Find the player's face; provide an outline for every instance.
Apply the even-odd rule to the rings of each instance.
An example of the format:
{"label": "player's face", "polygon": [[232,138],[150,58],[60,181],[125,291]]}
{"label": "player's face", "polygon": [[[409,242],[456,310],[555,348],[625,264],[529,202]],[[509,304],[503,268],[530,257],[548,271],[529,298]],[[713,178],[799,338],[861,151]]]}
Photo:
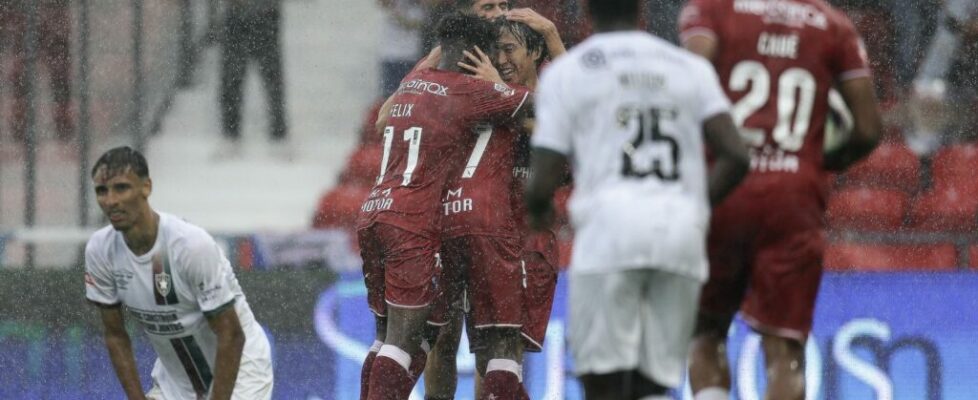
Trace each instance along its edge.
{"label": "player's face", "polygon": [[524,44],[514,35],[510,32],[504,30],[500,36],[497,46],[497,67],[500,73],[501,78],[508,83],[513,83],[523,85],[527,85],[536,74],[536,61],[540,55],[538,51],[528,52]]}
{"label": "player's face", "polygon": [[509,0],[478,0],[472,5],[474,13],[482,18],[490,19],[494,19],[503,15],[507,11],[509,10]]}
{"label": "player's face", "polygon": [[139,178],[129,167],[123,172],[112,173],[105,167],[101,167],[96,173],[93,179],[97,203],[114,228],[123,232],[129,230],[137,221],[146,207],[152,184],[150,178]]}

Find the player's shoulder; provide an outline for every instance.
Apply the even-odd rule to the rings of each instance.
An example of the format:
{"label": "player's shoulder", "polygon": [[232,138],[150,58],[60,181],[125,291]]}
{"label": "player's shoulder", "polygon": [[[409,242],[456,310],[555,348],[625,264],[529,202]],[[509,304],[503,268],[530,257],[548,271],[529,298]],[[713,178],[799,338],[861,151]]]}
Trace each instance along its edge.
{"label": "player's shoulder", "polygon": [[94,257],[100,260],[107,259],[107,254],[115,237],[119,233],[110,225],[108,225],[99,229],[92,234],[87,241],[85,251],[87,256],[90,258]]}
{"label": "player's shoulder", "polygon": [[179,217],[170,214],[159,212],[162,230],[166,236],[167,246],[169,251],[173,252],[175,256],[192,255],[213,248],[215,241],[211,235],[204,229]]}

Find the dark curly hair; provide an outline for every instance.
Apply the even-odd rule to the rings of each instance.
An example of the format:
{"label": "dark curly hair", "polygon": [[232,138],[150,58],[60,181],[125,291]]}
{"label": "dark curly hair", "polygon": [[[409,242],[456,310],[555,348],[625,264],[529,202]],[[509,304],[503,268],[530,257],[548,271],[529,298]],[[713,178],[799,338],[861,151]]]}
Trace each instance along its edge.
{"label": "dark curly hair", "polygon": [[510,33],[519,41],[524,45],[528,53],[536,52],[540,52],[540,57],[536,62],[537,68],[550,56],[543,35],[521,22],[511,21],[504,18],[500,18],[494,21],[494,24],[500,33]]}
{"label": "dark curly hair", "polygon": [[458,12],[454,12],[446,15],[439,21],[436,32],[440,44],[444,46],[467,49],[477,46],[487,53],[493,48],[498,37],[498,30],[493,27],[492,23],[479,17]]}

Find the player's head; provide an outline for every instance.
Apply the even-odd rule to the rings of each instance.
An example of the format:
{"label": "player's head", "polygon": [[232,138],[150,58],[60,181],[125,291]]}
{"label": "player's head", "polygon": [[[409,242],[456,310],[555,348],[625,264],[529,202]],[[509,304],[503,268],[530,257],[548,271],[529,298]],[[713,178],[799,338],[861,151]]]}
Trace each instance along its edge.
{"label": "player's head", "polygon": [[637,24],[639,9],[639,5],[638,0],[590,0],[588,5],[591,18],[595,26],[596,30],[604,30],[619,29],[624,27],[635,28]]}
{"label": "player's head", "polygon": [[547,55],[547,49],[543,36],[524,23],[500,19],[494,22],[499,32],[499,37],[496,44],[496,64],[501,76],[506,82],[527,85],[536,78],[538,68]]}
{"label": "player's head", "polygon": [[456,9],[461,12],[466,13],[470,13],[486,19],[494,19],[501,16],[512,7],[512,1],[506,0],[456,0]]}
{"label": "player's head", "polygon": [[125,231],[132,227],[149,211],[148,198],[152,190],[152,182],[149,176],[148,165],[143,155],[129,147],[125,146],[111,149],[103,154],[95,163],[91,172],[98,205],[116,230]]}
{"label": "player's head", "polygon": [[446,15],[440,20],[436,30],[439,43],[443,49],[443,61],[448,62],[441,65],[455,66],[458,62],[466,60],[461,52],[467,50],[474,53],[473,47],[478,47],[487,54],[492,54],[498,34],[492,23],[475,15],[454,12]]}

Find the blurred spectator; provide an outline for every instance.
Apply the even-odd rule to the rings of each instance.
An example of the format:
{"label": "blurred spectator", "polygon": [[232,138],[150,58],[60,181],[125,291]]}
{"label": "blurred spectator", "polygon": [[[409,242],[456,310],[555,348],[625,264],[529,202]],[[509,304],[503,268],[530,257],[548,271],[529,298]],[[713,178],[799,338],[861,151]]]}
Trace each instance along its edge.
{"label": "blurred spectator", "polygon": [[914,81],[912,98],[910,102],[910,116],[914,127],[908,133],[908,143],[917,154],[930,154],[943,143],[974,138],[973,128],[978,121],[975,117],[975,106],[978,102],[978,60],[976,56],[978,36],[978,0],[946,0],[938,24],[937,30],[927,49],[926,56]]}
{"label": "blurred spectator", "polygon": [[71,26],[69,0],[43,0],[35,1],[13,0],[0,0],[0,36],[11,60],[8,78],[13,88],[11,119],[10,128],[15,139],[22,141],[26,139],[28,101],[26,68],[27,56],[27,43],[28,7],[36,7],[34,30],[35,45],[34,50],[36,55],[35,74],[43,67],[47,68],[53,101],[53,117],[57,137],[62,140],[73,138],[74,126],[71,109],[71,83],[70,74],[71,60],[69,42]]}
{"label": "blurred spectator", "polygon": [[228,142],[218,149],[218,157],[236,156],[240,151],[241,109],[243,86],[250,60],[256,60],[267,96],[266,103],[269,116],[269,133],[274,145],[273,150],[287,157],[287,125],[286,121],[282,61],[280,39],[281,13],[281,0],[228,0],[225,9],[223,47],[222,58],[220,103],[222,115],[223,133]]}
{"label": "blurred spectator", "polygon": [[378,0],[379,5],[385,9],[386,15],[381,29],[382,39],[380,47],[381,69],[381,95],[385,98],[391,95],[396,89],[402,78],[410,71],[420,58],[421,44],[421,33],[423,26],[426,22],[425,15],[425,9],[419,0]]}

